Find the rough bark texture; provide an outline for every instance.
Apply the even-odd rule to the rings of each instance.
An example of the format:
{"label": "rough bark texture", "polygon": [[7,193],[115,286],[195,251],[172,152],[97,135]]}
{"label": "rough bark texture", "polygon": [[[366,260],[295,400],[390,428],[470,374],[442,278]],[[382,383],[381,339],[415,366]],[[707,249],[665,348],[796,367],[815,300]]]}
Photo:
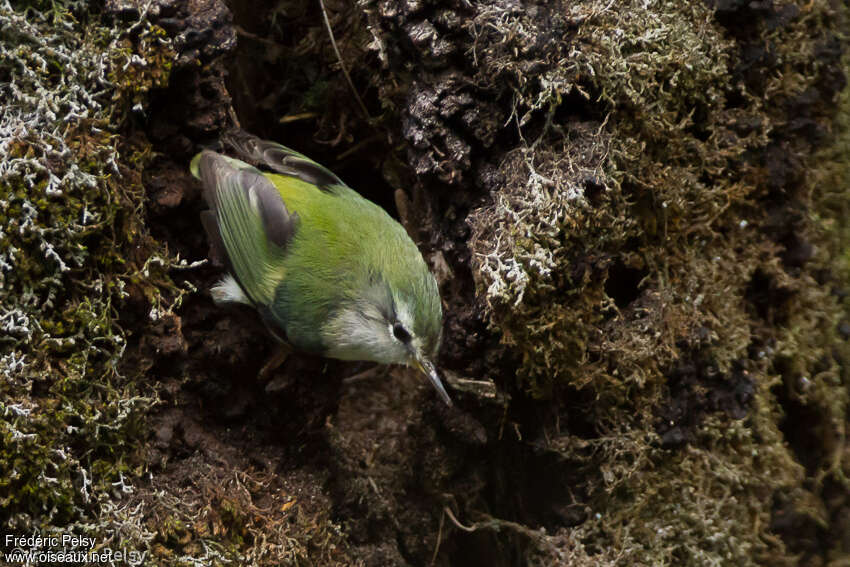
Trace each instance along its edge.
{"label": "rough bark texture", "polygon": [[[850,232],[846,227],[850,189],[849,7],[846,2],[586,2],[371,0],[323,2],[341,60],[332,47],[320,2],[111,1],[0,3],[0,199],[0,523],[12,534],[80,532],[145,553],[149,565],[846,565],[850,560],[850,445],[847,436],[850,372]],[[219,275],[205,258],[199,188],[186,169],[191,156],[235,123],[308,154],[399,217],[418,242],[439,280],[447,314],[440,363],[458,407],[444,408],[424,380],[408,372],[293,355],[267,387],[254,379],[274,345],[251,312],[216,308],[206,291]]]}

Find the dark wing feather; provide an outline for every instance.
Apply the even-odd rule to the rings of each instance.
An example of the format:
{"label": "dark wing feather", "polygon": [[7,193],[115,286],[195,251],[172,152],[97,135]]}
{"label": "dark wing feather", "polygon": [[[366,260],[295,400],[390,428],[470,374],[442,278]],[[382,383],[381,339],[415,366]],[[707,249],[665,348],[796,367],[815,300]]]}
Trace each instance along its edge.
{"label": "dark wing feather", "polygon": [[345,185],[334,173],[300,153],[276,143],[260,139],[241,130],[231,130],[222,136],[222,142],[234,150],[241,158],[260,166],[264,166],[277,173],[298,178],[325,190],[335,185]]}
{"label": "dark wing feather", "polygon": [[265,233],[270,242],[282,249],[286,247],[294,235],[298,222],[298,215],[294,212],[290,213],[276,187],[260,174],[242,172],[243,177],[249,175],[261,178],[248,186],[255,188],[262,221],[265,228]]}

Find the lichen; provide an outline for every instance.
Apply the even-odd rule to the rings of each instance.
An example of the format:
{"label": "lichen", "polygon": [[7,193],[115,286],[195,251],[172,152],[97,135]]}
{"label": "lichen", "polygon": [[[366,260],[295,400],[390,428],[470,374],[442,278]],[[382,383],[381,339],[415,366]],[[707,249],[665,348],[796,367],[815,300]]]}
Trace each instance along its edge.
{"label": "lichen", "polygon": [[[583,2],[554,12],[510,2],[493,2],[480,9],[471,27],[480,82],[507,81],[514,93],[512,117],[520,142],[479,176],[491,199],[468,216],[477,293],[492,329],[522,357],[516,385],[530,395],[566,409],[576,396],[586,404],[558,413],[577,412],[595,435],[584,441],[567,434],[550,441],[552,450],[589,472],[601,468],[602,479],[588,478],[585,489],[593,515],[578,528],[554,536],[560,543],[580,541],[572,564],[780,564],[796,542],[777,538],[775,498],[784,493],[799,522],[822,523],[826,518],[810,506],[845,484],[847,394],[841,387],[846,373],[846,345],[838,330],[848,308],[832,291],[846,285],[846,236],[839,227],[847,192],[843,134],[831,139],[822,129],[835,116],[826,100],[845,84],[835,66],[836,34],[848,16],[844,8],[784,5],[752,25],[758,37],[746,45],[725,15],[701,4]],[[801,434],[784,430],[785,421],[819,415],[817,433]],[[827,167],[831,174],[827,188],[799,172]],[[829,158],[812,157],[813,149],[828,139],[834,145]],[[761,53],[764,70],[753,70],[737,60]]]}
{"label": "lichen", "polygon": [[[614,382],[643,384],[677,357],[672,345],[704,326],[703,309],[693,309],[693,301],[713,301],[700,279],[682,276],[695,270],[693,252],[682,244],[689,237],[700,248],[699,233],[711,233],[710,225],[725,208],[740,182],[737,177],[711,184],[710,178],[764,137],[754,133],[743,139],[729,134],[724,88],[728,83],[729,44],[711,23],[710,9],[697,5],[636,4],[605,11],[600,4],[588,3],[570,8],[560,26],[577,26],[577,31],[546,52],[561,57],[547,62],[549,70],[531,79],[502,36],[536,46],[548,29],[524,12],[493,8],[480,13],[475,24],[482,73],[508,74],[518,86],[514,112],[521,136],[536,112],[545,116],[533,139],[523,143],[524,164],[509,154],[498,166],[504,186],[491,205],[472,214],[475,272],[493,322],[511,341],[538,346],[524,354],[523,372],[528,386],[540,393],[549,391],[552,380],[584,385],[592,380],[586,369],[572,373],[590,341],[586,320],[600,326],[623,306],[616,296],[617,281],[606,281],[610,266],[618,263],[641,274],[641,288],[655,287],[667,313],[657,335],[619,349],[641,358]],[[553,118],[566,99],[597,108],[600,121],[583,124]],[[641,241],[641,249],[622,253],[630,239]],[[708,131],[705,142],[694,136],[695,127]],[[528,243],[538,240],[531,255]]]}
{"label": "lichen", "polygon": [[[179,184],[184,158],[227,120],[226,90],[214,59],[232,48],[233,29],[221,5],[204,4],[205,21],[193,3],[109,2],[116,14],[78,2],[0,3],[0,97],[11,102],[0,119],[0,439],[0,519],[11,532],[72,531],[147,552],[150,565],[460,563],[470,548],[517,564],[786,565],[846,558],[847,477],[848,280],[848,90],[844,87],[847,7],[815,3],[527,2],[366,1],[325,9],[342,50],[339,62],[313,3],[268,9],[269,38],[240,27],[246,49],[234,70],[249,93],[233,93],[255,124],[285,108],[280,126],[295,137],[345,145],[404,182],[433,258],[440,258],[448,317],[443,358],[448,374],[503,390],[489,406],[458,390],[463,418],[422,405],[415,389],[383,385],[346,397],[333,418],[319,421],[325,440],[313,446],[274,437],[282,421],[220,416],[205,405],[232,385],[215,374],[264,353],[255,336],[237,332],[194,293],[205,274],[175,286],[174,273],[199,264],[180,262],[173,249],[198,251],[201,238],[177,226],[198,196]],[[172,189],[148,211],[140,176],[158,149],[167,170],[150,190]],[[353,133],[359,128],[388,135],[391,157],[364,156]],[[336,66],[346,64],[374,116],[364,126]],[[163,109],[149,107],[150,91],[164,88],[174,63],[181,66],[176,84],[156,94]],[[259,386],[250,393],[257,409],[274,406]],[[171,251],[151,238],[153,231],[169,235]],[[154,149],[144,137],[156,130],[162,146]],[[208,31],[182,30],[183,18]]]}
{"label": "lichen", "polygon": [[142,471],[138,445],[144,434],[140,416],[156,401],[154,391],[135,376],[118,372],[128,337],[115,319],[137,267],[127,256],[128,249],[149,250],[137,212],[143,206],[139,164],[127,160],[144,149],[116,134],[128,118],[126,111],[141,103],[143,92],[168,80],[160,66],[151,65],[169,57],[168,45],[144,17],[131,25],[110,27],[100,24],[77,3],[50,2],[49,9],[16,8],[7,1],[0,3],[0,96],[5,102],[0,120],[0,244],[0,316],[4,333],[0,358],[0,433],[3,439],[0,464],[4,498],[0,499],[0,517],[8,532],[54,534],[73,532],[103,539],[120,537],[128,548],[144,546],[151,536],[142,527],[138,510],[128,509],[122,499],[133,492]]}

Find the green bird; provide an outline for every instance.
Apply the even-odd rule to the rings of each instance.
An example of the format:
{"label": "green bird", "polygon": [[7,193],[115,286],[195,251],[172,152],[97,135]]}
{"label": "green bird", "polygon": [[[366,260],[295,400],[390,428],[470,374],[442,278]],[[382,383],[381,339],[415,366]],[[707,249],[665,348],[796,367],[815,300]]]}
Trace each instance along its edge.
{"label": "green bird", "polygon": [[262,140],[238,130],[224,135],[221,142],[241,160],[205,149],[192,160],[191,171],[203,184],[203,196],[210,209],[200,214],[214,254],[228,267],[228,272],[210,291],[217,304],[240,303],[254,307],[273,336],[287,347],[342,360],[362,360],[415,367],[426,375],[446,404],[452,404],[434,366],[441,339],[442,309],[437,283],[405,229],[380,207],[358,194],[329,170],[301,154],[279,144]]}

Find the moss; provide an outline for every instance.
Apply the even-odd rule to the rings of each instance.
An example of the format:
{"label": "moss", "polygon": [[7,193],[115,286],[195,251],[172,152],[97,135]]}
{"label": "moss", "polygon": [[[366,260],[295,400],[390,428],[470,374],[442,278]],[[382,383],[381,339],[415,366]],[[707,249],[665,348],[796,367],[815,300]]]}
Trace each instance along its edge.
{"label": "moss", "polygon": [[[586,414],[595,456],[587,471],[602,468],[602,479],[588,478],[586,489],[596,517],[563,535],[576,542],[574,564],[789,564],[790,548],[803,545],[790,533],[770,534],[776,519],[773,499],[784,493],[800,523],[821,527],[827,519],[809,503],[829,501],[833,483],[845,486],[846,342],[837,332],[848,311],[833,291],[846,285],[846,248],[846,235],[840,227],[848,190],[842,105],[835,140],[822,127],[832,120],[831,94],[845,85],[836,63],[841,22],[847,22],[846,8],[778,6],[739,36],[732,19],[699,4],[633,3],[610,10],[601,2],[570,4],[553,22],[538,12],[496,3],[478,12],[473,29],[480,80],[496,89],[491,77],[509,81],[514,91],[513,119],[521,139],[519,147],[504,154],[483,177],[492,199],[468,217],[477,292],[491,326],[521,358],[517,387],[534,397],[571,409],[571,397],[594,402],[571,410]],[[567,434],[553,445],[564,458],[583,462],[580,442]],[[761,71],[740,64],[744,51],[763,54]],[[815,426],[809,434],[785,430],[802,421]],[[827,171],[827,182],[814,181],[805,171]],[[828,154],[812,157],[814,148],[829,140]],[[728,388],[736,401],[714,402]]]}
{"label": "moss", "polygon": [[[182,473],[192,469],[193,473],[172,484],[168,479],[155,479],[156,498],[151,499],[149,495],[134,495],[130,504],[151,506],[151,518],[147,525],[153,536],[150,547],[152,558],[157,564],[184,565],[199,561],[209,564],[243,564],[248,561],[258,565],[291,565],[358,564],[347,556],[348,546],[342,530],[324,512],[315,510],[317,497],[322,498],[309,483],[301,485],[298,479],[244,469],[236,471],[216,468],[197,455],[190,458],[190,467],[180,467]],[[262,507],[256,502],[262,497]],[[295,487],[297,495],[289,491]]]}
{"label": "moss", "polygon": [[[442,541],[442,554],[471,540],[429,512],[430,500],[410,498],[410,484],[424,482],[428,493],[449,493],[479,530],[517,538],[528,564],[792,564],[843,559],[847,497],[847,91],[833,121],[832,95],[843,87],[835,55],[846,43],[847,7],[821,4],[717,3],[717,12],[701,4],[642,2],[460,2],[456,10],[428,2],[364,3],[331,16],[333,25],[362,9],[363,26],[333,26],[358,85],[365,74],[359,60],[371,40],[389,80],[367,79],[377,87],[384,125],[409,139],[409,164],[424,179],[434,175],[434,204],[452,190],[452,214],[462,218],[476,190],[486,194],[467,219],[472,238],[451,220],[453,247],[444,249],[459,283],[470,266],[484,319],[519,363],[515,373],[489,345],[478,322],[452,318],[446,342],[469,359],[473,379],[493,370],[497,383],[515,397],[501,424],[509,425],[474,452],[445,441],[450,434],[426,422],[408,450],[428,465],[398,474],[398,468],[421,462],[388,443],[386,478],[368,476],[351,449],[351,468],[336,487],[368,517],[351,523],[364,550],[375,543],[375,557],[431,558],[425,542]],[[0,517],[11,531],[39,528],[113,537],[137,549],[150,550],[152,564],[357,564],[345,531],[329,513],[335,505],[319,488],[333,483],[287,474],[257,473],[252,457],[201,441],[158,470],[138,452],[147,449],[149,408],[157,401],[140,373],[162,359],[126,360],[129,335],[114,314],[132,302],[159,325],[182,341],[177,310],[190,288],[178,288],[168,277],[177,260],[148,237],[140,172],[152,158],[151,147],[133,126],[148,111],[145,97],[171,74],[171,55],[163,30],[142,19],[142,23],[87,22],[74,2],[32,2],[27,16],[1,6],[0,75],[15,77],[21,93],[8,92],[23,114],[6,113],[0,122]],[[284,113],[300,120],[319,101],[348,100],[347,86],[330,72],[336,59],[308,2],[287,11],[281,34],[291,49],[259,40],[255,52],[270,67],[284,52],[289,77],[285,94],[250,77],[241,82],[269,98],[255,108],[290,109]],[[533,463],[547,462],[545,499],[551,521],[512,476],[529,474],[529,484],[539,484]],[[342,140],[356,112],[324,112],[318,128],[326,140]],[[209,354],[210,320],[195,322],[194,346]],[[199,382],[211,375],[207,365],[182,359],[170,379],[201,369]],[[558,517],[558,491],[586,515]],[[510,459],[512,429],[533,459]],[[191,430],[190,419],[171,425]]]}
{"label": "moss", "polygon": [[[658,336],[618,349],[643,358],[609,384],[658,382],[661,369],[676,359],[675,342],[687,338],[703,325],[700,310],[687,305],[697,297],[712,299],[712,290],[682,289],[705,281],[688,277],[708,249],[682,258],[684,240],[690,238],[698,251],[697,232],[711,232],[710,224],[726,206],[739,178],[707,183],[714,173],[725,169],[729,159],[742,155],[760,137],[719,136],[710,130],[729,129],[723,88],[729,83],[729,43],[711,23],[710,12],[702,6],[631,5],[615,12],[598,10],[593,2],[568,11],[570,19],[583,23],[555,52],[564,55],[570,45],[582,46],[552,66],[545,80],[530,81],[497,37],[488,37],[481,64],[484,72],[494,68],[522,85],[514,110],[520,126],[533,120],[535,111],[547,111],[543,127],[525,147],[499,164],[505,186],[492,208],[476,212],[471,218],[478,277],[493,321],[512,341],[536,346],[523,354],[523,376],[536,393],[551,392],[550,379],[582,387],[593,380],[586,368],[575,370],[587,348],[589,332],[620,310],[610,292],[621,284],[606,280],[614,264],[628,262],[640,265],[640,289],[657,289],[657,300],[668,311]],[[563,100],[576,93],[592,99],[604,121],[584,124],[552,122]],[[496,27],[503,36],[514,27],[542,34],[545,28],[519,14]],[[618,258],[619,252],[636,239],[641,245],[630,256]],[[595,204],[587,197],[588,187],[598,187]],[[708,131],[707,140],[693,135],[696,126]],[[483,17],[475,28],[492,28]],[[561,151],[542,150],[555,144],[564,146]],[[496,242],[496,250],[479,249]],[[525,306],[535,306],[533,313],[525,313]]]}
{"label": "moss", "polygon": [[194,288],[190,282],[177,286],[171,279],[172,270],[188,267],[150,236],[142,174],[156,155],[140,128],[140,118],[148,118],[150,92],[167,86],[175,54],[163,30],[133,8],[115,13],[70,13],[68,5],[58,2],[22,13],[0,3],[0,29],[15,31],[0,37],[0,76],[13,79],[0,83],[0,94],[21,112],[4,114],[0,121],[0,155],[4,175],[0,181],[0,242],[0,324],[3,328],[0,357],[0,489],[0,520],[10,533],[78,534],[96,538],[97,543],[147,553],[146,565],[257,565],[349,563],[344,533],[329,515],[331,504],[316,495],[297,499],[322,483],[312,480],[289,494],[274,475],[255,475],[247,462],[163,466],[152,460],[152,412],[158,401],[157,381],[146,373],[160,356],[158,338],[169,341],[168,355],[186,353],[176,309]]}
{"label": "moss", "polygon": [[[132,213],[141,208],[140,163],[130,166],[120,157],[135,144],[116,135],[126,119],[122,109],[141,101],[133,98],[168,79],[161,67],[140,66],[146,56],[156,63],[170,56],[168,47],[143,19],[132,32],[121,26],[111,28],[71,15],[72,3],[52,2],[49,12],[15,10],[7,4],[0,6],[0,26],[9,32],[0,39],[0,74],[7,78],[0,90],[13,111],[0,118],[0,151],[4,162],[0,193],[4,211],[0,265],[0,311],[5,332],[0,359],[1,388],[0,431],[5,441],[0,456],[0,474],[6,483],[0,511],[3,524],[13,533],[79,533],[106,539],[118,525],[129,523],[119,503],[141,474],[138,446],[145,434],[140,418],[154,402],[154,392],[134,375],[121,375],[117,370],[127,339],[114,317],[125,298],[124,283],[136,267],[126,261],[127,250],[150,250],[152,244],[141,237],[140,218]],[[145,534],[127,532],[127,546],[144,546]],[[110,81],[120,75],[126,82]]]}

